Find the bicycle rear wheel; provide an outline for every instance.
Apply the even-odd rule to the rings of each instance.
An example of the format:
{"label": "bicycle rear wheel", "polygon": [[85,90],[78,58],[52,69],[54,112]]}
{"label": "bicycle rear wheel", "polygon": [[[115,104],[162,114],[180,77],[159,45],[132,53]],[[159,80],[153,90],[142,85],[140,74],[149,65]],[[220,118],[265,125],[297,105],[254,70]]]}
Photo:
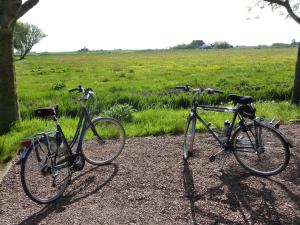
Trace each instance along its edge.
{"label": "bicycle rear wheel", "polygon": [[[68,167],[66,166],[60,168],[56,167],[54,158],[54,162],[55,163],[51,163],[51,156],[53,159],[55,154],[56,153],[49,153],[47,146],[41,142],[34,145],[34,147],[28,150],[27,154],[22,162],[21,167],[21,180],[22,186],[27,196],[35,202],[40,204],[44,204],[51,203],[58,199],[62,195],[64,191],[67,187],[70,179],[70,172]],[[67,156],[62,154],[56,161],[61,160]]]}
{"label": "bicycle rear wheel", "polygon": [[98,118],[92,121],[93,125],[89,124],[85,130],[83,135],[83,139],[81,149],[84,156],[87,161],[92,164],[98,165],[102,165],[107,164],[113,161],[120,154],[124,147],[125,143],[125,133],[124,129],[120,123],[116,120],[111,118]]}
{"label": "bicycle rear wheel", "polygon": [[281,136],[272,127],[261,124],[252,123],[245,126],[247,129],[238,128],[233,135],[232,144],[233,142],[233,152],[237,160],[243,167],[247,169],[251,172],[258,175],[265,176],[269,176],[277,174],[284,170],[289,163],[290,155],[289,147],[286,144]]}
{"label": "bicycle rear wheel", "polygon": [[183,151],[183,159],[186,160],[187,160],[192,153],[193,151],[193,147],[195,135],[196,123],[196,118],[192,117],[187,119],[186,128],[184,136]]}

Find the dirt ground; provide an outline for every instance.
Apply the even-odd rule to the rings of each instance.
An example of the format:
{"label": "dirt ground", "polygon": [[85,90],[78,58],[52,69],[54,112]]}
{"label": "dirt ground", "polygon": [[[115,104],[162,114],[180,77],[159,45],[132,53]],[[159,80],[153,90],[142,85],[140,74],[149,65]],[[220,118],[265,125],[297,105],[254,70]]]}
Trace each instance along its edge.
{"label": "dirt ground", "polygon": [[52,205],[39,205],[31,201],[22,190],[19,173],[19,167],[13,165],[0,184],[0,224],[143,224],[286,224],[300,224],[300,156],[299,152],[300,140],[300,125],[295,125],[282,126],[285,133],[293,140],[295,147],[291,150],[292,154],[289,166],[281,174],[267,178],[253,176],[243,169],[232,156],[226,165],[224,174],[219,172],[220,164],[219,159],[212,163],[208,159],[211,154],[219,151],[213,140],[208,134],[200,134],[197,139],[195,156],[186,163],[183,162],[181,154],[183,136],[165,136],[127,139],[126,147],[118,158],[110,165],[97,167],[86,164],[84,170],[73,174],[71,183],[61,198]]}

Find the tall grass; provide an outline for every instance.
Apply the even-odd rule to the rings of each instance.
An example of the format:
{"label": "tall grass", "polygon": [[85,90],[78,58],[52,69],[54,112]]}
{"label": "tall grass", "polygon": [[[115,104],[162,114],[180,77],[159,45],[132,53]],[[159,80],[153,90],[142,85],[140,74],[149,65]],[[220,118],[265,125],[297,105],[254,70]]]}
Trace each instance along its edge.
{"label": "tall grass", "polygon": [[[134,113],[132,122],[123,124],[125,128],[127,137],[145,136],[167,134],[180,134],[184,132],[186,118],[189,112],[189,109],[177,109],[179,110],[170,109],[154,108]],[[0,160],[4,161],[9,159],[14,156],[19,147],[19,143],[22,138],[33,135],[33,134],[47,130],[55,129],[53,122],[49,121],[45,121],[34,119],[29,120],[25,120],[20,123],[16,124],[10,133],[0,137]],[[300,108],[287,102],[262,102],[256,104],[257,112],[257,116],[263,117],[267,120],[270,120],[274,118],[287,122],[292,119],[300,119]],[[227,119],[231,120],[233,114],[204,111],[200,111],[201,115],[205,121],[210,122],[215,127],[219,129],[223,126],[224,121]],[[62,128],[68,139],[71,139],[75,131],[78,118],[62,117],[60,120]],[[201,132],[206,129],[198,123],[197,130]]]}
{"label": "tall grass", "polygon": [[[18,148],[20,139],[38,132],[54,128],[52,123],[38,120],[33,118],[33,110],[39,107],[58,103],[62,126],[68,138],[72,137],[76,124],[76,118],[79,109],[78,100],[79,96],[75,94],[70,94],[67,90],[81,84],[85,87],[93,87],[98,97],[96,107],[99,112],[105,111],[115,104],[129,104],[137,111],[134,115],[132,122],[124,124],[128,137],[139,136],[156,135],[170,133],[176,134],[183,132],[186,117],[190,103],[191,95],[171,92],[175,86],[188,84],[193,86],[212,87],[226,91],[221,95],[203,95],[202,102],[209,104],[228,104],[226,97],[229,93],[254,96],[255,101],[280,101],[289,99],[291,95],[296,57],[296,48],[264,48],[260,49],[195,50],[130,51],[104,51],[89,53],[29,55],[26,60],[16,61],[17,81],[17,89],[20,102],[20,108],[23,121],[15,125],[10,133],[0,137],[0,160],[8,159],[13,156]],[[267,102],[257,103],[258,115],[271,119],[275,117],[286,121],[299,118],[299,109],[286,102],[275,103]],[[204,113],[203,116],[217,127],[221,127],[225,119],[230,119],[228,114]],[[199,131],[204,129],[198,125]]]}
{"label": "tall grass", "polygon": [[117,103],[123,104],[128,103],[139,111],[152,108],[168,108],[177,109],[189,107],[190,96],[183,94],[170,94],[169,90],[178,85],[190,84],[196,86],[213,87],[226,91],[224,95],[208,95],[203,97],[203,102],[210,104],[219,104],[226,101],[226,94],[231,93],[253,96],[255,100],[270,101],[275,100],[288,100],[291,95],[296,55],[296,48],[287,48],[273,49],[267,48],[265,49],[239,49],[217,50],[177,50],[155,51],[124,51],[69,54],[52,54],[29,56],[26,60],[16,62],[18,90],[22,117],[27,119],[32,117],[32,112],[35,108],[59,102],[61,115],[75,117],[78,107],[74,102],[75,95],[70,95],[66,90],[81,84],[86,87],[93,87],[98,97],[97,108],[103,110]]}

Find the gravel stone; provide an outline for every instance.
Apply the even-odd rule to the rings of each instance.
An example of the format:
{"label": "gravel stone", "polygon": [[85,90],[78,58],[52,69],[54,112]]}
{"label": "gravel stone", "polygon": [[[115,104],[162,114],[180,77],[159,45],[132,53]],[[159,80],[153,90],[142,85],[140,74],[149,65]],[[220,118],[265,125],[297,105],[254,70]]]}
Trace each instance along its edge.
{"label": "gravel stone", "polygon": [[185,164],[182,159],[182,135],[168,135],[164,136],[128,139],[122,153],[112,164],[104,166],[94,166],[87,163],[84,169],[72,175],[72,181],[62,197],[54,203],[49,205],[39,205],[31,201],[25,194],[21,186],[19,166],[13,165],[5,176],[0,186],[0,224],[115,224],[170,224],[174,225],[201,224],[300,224],[300,156],[299,152],[300,140],[300,125],[294,124],[280,127],[292,140],[295,146],[291,151],[292,155],[289,166],[282,173],[272,177],[266,178],[254,176],[242,168],[232,155],[225,166],[223,174],[219,172],[221,162],[219,158],[213,163],[209,162],[209,156],[220,150],[208,133],[197,134],[195,155]]}

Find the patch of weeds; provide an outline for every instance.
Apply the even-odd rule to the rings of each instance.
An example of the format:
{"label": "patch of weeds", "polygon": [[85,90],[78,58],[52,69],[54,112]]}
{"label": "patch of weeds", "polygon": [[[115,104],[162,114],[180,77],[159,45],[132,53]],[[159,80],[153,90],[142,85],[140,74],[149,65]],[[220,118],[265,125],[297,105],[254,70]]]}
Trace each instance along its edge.
{"label": "patch of weeds", "polygon": [[219,79],[216,85],[218,87],[226,86],[228,83],[228,81],[226,79],[222,78],[220,79]]}
{"label": "patch of weeds", "polygon": [[124,73],[122,73],[118,76],[121,78],[127,77],[126,76],[126,74]]}
{"label": "patch of weeds", "polygon": [[65,84],[64,81],[59,81],[61,82],[56,83],[53,85],[52,86],[52,90],[60,90],[64,88],[65,88]]}
{"label": "patch of weeds", "polygon": [[127,104],[118,104],[113,106],[109,109],[104,111],[104,115],[117,119],[118,121],[127,122],[131,122],[133,119],[133,113],[137,111],[131,105]]}

